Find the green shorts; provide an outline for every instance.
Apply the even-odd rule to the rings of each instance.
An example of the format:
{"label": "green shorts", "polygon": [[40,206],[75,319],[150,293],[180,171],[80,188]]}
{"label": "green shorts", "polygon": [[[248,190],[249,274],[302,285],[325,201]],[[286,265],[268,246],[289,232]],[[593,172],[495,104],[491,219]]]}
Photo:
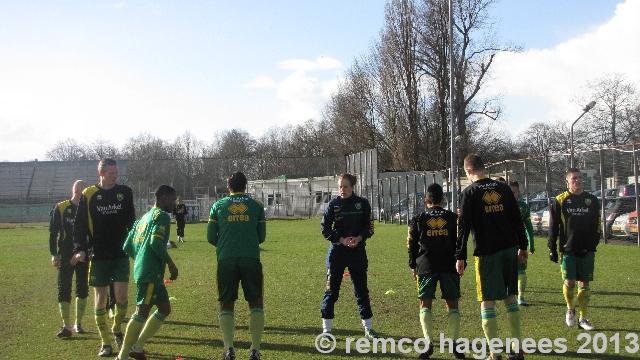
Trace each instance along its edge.
{"label": "green shorts", "polygon": [[593,281],[594,266],[595,258],[595,252],[588,252],[585,257],[581,258],[576,256],[571,252],[562,254],[561,272],[564,280]]}
{"label": "green shorts", "polygon": [[137,284],[136,297],[136,305],[147,305],[152,306],[158,304],[169,303],[169,298],[168,293],[166,287],[163,283],[155,283],[141,283]]}
{"label": "green shorts", "polygon": [[219,294],[218,301],[223,302],[232,302],[238,299],[239,284],[241,282],[245,300],[251,302],[258,300],[263,296],[263,278],[262,265],[259,259],[253,258],[231,258],[227,259],[223,259],[218,262],[217,275],[218,290]]}
{"label": "green shorts", "polygon": [[117,258],[119,259],[101,260],[92,260],[90,264],[89,275],[89,285],[95,287],[104,287],[108,286],[110,282],[129,282],[130,263],[128,258]]}
{"label": "green shorts", "polygon": [[504,300],[510,295],[518,295],[518,247],[511,248],[502,250],[490,255],[480,256],[475,256],[476,277],[477,293],[478,301],[489,301]]}
{"label": "green shorts", "polygon": [[460,298],[460,277],[457,273],[441,272],[432,272],[425,275],[419,275],[416,281],[417,282],[418,296],[420,298],[435,299],[436,288],[439,281],[440,283],[440,289],[442,293],[441,299],[452,300]]}

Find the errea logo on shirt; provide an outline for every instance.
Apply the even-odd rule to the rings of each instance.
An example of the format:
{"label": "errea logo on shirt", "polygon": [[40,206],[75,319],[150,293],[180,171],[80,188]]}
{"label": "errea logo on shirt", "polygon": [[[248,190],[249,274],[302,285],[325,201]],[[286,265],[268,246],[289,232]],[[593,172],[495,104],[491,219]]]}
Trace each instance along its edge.
{"label": "errea logo on shirt", "polygon": [[493,190],[489,191],[488,191],[483,194],[482,199],[488,204],[485,208],[485,212],[488,213],[501,211],[505,210],[503,204],[498,204],[499,200],[500,200],[501,196],[500,194]]}
{"label": "errea logo on shirt", "polygon": [[427,236],[437,236],[448,235],[448,229],[445,228],[447,224],[446,220],[442,218],[438,217],[432,217],[434,218],[430,218],[427,222],[427,224],[431,229],[432,230],[427,230]]}

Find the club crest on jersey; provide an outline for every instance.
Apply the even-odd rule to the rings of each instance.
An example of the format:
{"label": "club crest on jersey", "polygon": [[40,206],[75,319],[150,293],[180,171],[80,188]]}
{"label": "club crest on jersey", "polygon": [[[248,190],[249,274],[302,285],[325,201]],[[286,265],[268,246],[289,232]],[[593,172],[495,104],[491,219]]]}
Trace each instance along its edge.
{"label": "club crest on jersey", "polygon": [[590,205],[591,203],[591,199],[585,199],[585,203],[586,205]]}
{"label": "club crest on jersey", "polygon": [[122,201],[124,199],[124,195],[122,193],[118,193],[116,197],[117,197],[118,201]]}
{"label": "club crest on jersey", "polygon": [[356,209],[359,210],[362,208],[362,204],[360,203],[356,203],[355,206]]}

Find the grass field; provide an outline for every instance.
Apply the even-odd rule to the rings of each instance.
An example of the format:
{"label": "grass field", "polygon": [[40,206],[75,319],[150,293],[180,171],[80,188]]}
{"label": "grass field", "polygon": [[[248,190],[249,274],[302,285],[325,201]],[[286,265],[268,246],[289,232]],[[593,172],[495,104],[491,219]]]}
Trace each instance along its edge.
{"label": "grass field", "polygon": [[[267,241],[261,246],[265,277],[265,305],[266,325],[262,348],[263,359],[272,359],[417,358],[417,353],[380,354],[381,345],[376,353],[358,354],[354,342],[346,353],[346,338],[360,338],[363,334],[350,282],[343,282],[341,298],[336,305],[334,332],[338,346],[331,354],[320,354],[313,343],[322,328],[319,309],[324,287],[325,257],[328,244],[320,235],[318,219],[268,221]],[[523,336],[535,340],[565,338],[566,353],[530,354],[525,359],[640,359],[640,249],[633,246],[599,245],[597,254],[589,317],[598,330],[587,334],[592,341],[588,343],[580,329],[568,329],[564,323],[565,306],[561,291],[559,266],[548,261],[545,239],[537,238],[536,246],[540,251],[530,257],[527,300],[534,306],[521,308]],[[3,255],[0,264],[0,286],[2,293],[0,312],[0,359],[96,359],[100,341],[89,305],[82,325],[88,333],[63,340],[54,337],[61,325],[57,304],[56,271],[51,267],[48,251],[48,230],[44,225],[27,228],[0,228],[0,237],[3,241]],[[216,269],[215,248],[206,242],[206,224],[188,224],[186,230],[186,242],[170,252],[180,271],[179,279],[168,285],[169,294],[177,299],[172,304],[173,311],[161,329],[146,345],[149,359],[220,359],[222,352],[221,333],[218,326],[218,308],[214,277]],[[406,227],[376,223],[376,234],[368,242],[369,284],[374,314],[374,327],[383,338],[415,340],[421,336],[415,287],[407,262]],[[483,337],[478,303],[475,299],[475,276],[472,265],[462,279],[462,297],[460,303],[462,326],[460,336],[470,340]],[[236,306],[236,352],[239,359],[247,358],[250,341],[248,330],[248,310],[243,299]],[[434,333],[448,335],[444,301],[439,299],[434,304]],[[497,305],[500,338],[508,338],[504,306]],[[449,353],[442,354],[437,346],[433,359],[454,359]],[[132,282],[129,297],[132,303],[135,288]],[[581,346],[592,353],[578,352]],[[472,359],[474,354],[472,347],[467,358]],[[94,303],[91,290],[88,304]],[[606,353],[596,354],[605,345]],[[635,342],[625,336],[635,336]],[[130,305],[129,314],[135,309]]]}

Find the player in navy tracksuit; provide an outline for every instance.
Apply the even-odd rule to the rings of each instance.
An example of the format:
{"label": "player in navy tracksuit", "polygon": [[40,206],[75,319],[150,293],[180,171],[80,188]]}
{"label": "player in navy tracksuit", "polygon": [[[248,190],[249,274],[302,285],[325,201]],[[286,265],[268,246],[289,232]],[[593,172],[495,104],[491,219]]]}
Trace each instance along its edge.
{"label": "player in navy tracksuit", "polygon": [[353,190],[357,180],[356,176],[348,173],[340,175],[338,182],[340,196],[330,201],[324,214],[321,224],[322,235],[331,242],[326,261],[327,272],[326,287],[321,310],[323,322],[323,333],[330,333],[334,316],[334,304],[338,300],[340,288],[345,268],[348,268],[366,336],[374,339],[378,336],[372,328],[372,313],[367,282],[367,275],[368,261],[366,253],[366,239],[372,236],[374,232],[374,225],[370,205],[367,199],[354,195]]}

